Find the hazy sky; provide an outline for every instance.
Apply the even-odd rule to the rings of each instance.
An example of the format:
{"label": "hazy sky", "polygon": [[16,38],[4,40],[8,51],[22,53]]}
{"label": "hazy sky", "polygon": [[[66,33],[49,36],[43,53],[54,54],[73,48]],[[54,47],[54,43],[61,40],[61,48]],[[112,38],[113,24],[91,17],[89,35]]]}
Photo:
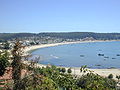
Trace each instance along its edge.
{"label": "hazy sky", "polygon": [[84,32],[120,32],[120,0],[0,0],[0,33],[7,32],[53,32],[71,32],[75,31]]}

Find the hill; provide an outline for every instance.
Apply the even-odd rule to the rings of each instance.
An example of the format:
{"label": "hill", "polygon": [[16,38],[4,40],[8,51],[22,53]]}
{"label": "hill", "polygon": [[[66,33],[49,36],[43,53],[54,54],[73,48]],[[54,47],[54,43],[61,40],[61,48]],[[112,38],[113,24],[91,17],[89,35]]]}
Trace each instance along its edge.
{"label": "hill", "polygon": [[0,40],[8,40],[17,38],[32,37],[53,37],[57,38],[70,39],[82,39],[87,37],[91,37],[97,40],[113,40],[120,39],[120,33],[101,33],[87,32],[63,32],[65,33],[61,32],[59,33],[36,33],[38,34],[34,33],[0,33]]}

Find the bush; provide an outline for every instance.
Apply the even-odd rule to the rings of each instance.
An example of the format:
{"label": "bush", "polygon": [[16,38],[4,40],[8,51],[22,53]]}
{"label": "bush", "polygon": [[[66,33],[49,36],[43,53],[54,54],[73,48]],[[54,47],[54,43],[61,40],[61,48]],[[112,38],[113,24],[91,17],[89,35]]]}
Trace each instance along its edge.
{"label": "bush", "polygon": [[4,45],[4,49],[10,49],[10,46],[8,42],[7,41]]}
{"label": "bush", "polygon": [[108,76],[109,79],[112,79],[113,77],[112,73],[111,75],[110,73]]}
{"label": "bush", "polygon": [[70,67],[67,71],[68,73],[72,73],[72,71]]}
{"label": "bush", "polygon": [[83,76],[77,80],[77,85],[83,89],[88,90],[98,90],[96,89],[101,90],[111,90],[115,89],[116,83],[114,80],[106,78],[104,78],[98,75],[91,73],[88,74]]}
{"label": "bush", "polygon": [[17,85],[19,89],[20,90],[56,90],[57,87],[56,86],[53,80],[50,79],[46,77],[42,76],[38,74],[33,74],[31,75],[26,77],[19,81],[19,83],[17,83]]}
{"label": "bush", "polygon": [[119,83],[120,75],[117,75],[116,77],[118,80]]}
{"label": "bush", "polygon": [[67,71],[65,70],[67,69],[63,68],[60,70],[64,73]]}

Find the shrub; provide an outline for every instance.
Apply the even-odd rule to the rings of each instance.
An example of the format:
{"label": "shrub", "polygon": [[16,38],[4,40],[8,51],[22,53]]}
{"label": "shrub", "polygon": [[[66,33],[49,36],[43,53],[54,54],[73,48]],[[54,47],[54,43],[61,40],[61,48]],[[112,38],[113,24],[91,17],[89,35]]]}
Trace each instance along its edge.
{"label": "shrub", "polygon": [[113,77],[112,73],[111,75],[110,73],[108,76],[109,79],[112,79]]}
{"label": "shrub", "polygon": [[10,49],[10,46],[8,42],[7,41],[4,45],[4,49]]}
{"label": "shrub", "polygon": [[83,89],[88,90],[98,90],[96,89],[101,90],[111,90],[115,89],[116,83],[114,80],[108,78],[104,78],[98,75],[91,73],[88,74],[83,76],[77,80],[77,85]]}
{"label": "shrub", "polygon": [[56,90],[57,87],[56,86],[53,80],[50,79],[46,77],[42,76],[38,74],[33,74],[31,75],[26,77],[19,81],[19,83],[17,83],[17,85],[19,89],[20,90]]}
{"label": "shrub", "polygon": [[70,67],[67,71],[68,73],[72,73],[72,71]]}
{"label": "shrub", "polygon": [[67,71],[65,70],[67,69],[63,68],[60,70],[64,73]]}
{"label": "shrub", "polygon": [[117,75],[116,77],[118,80],[119,83],[120,75]]}

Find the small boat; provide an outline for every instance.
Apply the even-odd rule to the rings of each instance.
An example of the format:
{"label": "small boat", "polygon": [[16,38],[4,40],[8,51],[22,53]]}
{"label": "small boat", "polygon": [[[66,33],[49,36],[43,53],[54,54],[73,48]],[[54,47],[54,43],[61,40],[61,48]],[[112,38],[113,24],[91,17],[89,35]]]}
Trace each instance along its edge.
{"label": "small boat", "polygon": [[111,59],[115,59],[117,58],[113,58]]}
{"label": "small boat", "polygon": [[80,55],[80,57],[84,57],[84,55]]}
{"label": "small boat", "polygon": [[106,58],[110,58],[108,57],[103,57]]}
{"label": "small boat", "polygon": [[118,56],[120,56],[120,54],[115,55]]}
{"label": "small boat", "polygon": [[100,64],[96,64],[98,65],[94,65],[97,66],[102,66]]}
{"label": "small boat", "polygon": [[98,54],[98,56],[104,56],[104,54]]}

